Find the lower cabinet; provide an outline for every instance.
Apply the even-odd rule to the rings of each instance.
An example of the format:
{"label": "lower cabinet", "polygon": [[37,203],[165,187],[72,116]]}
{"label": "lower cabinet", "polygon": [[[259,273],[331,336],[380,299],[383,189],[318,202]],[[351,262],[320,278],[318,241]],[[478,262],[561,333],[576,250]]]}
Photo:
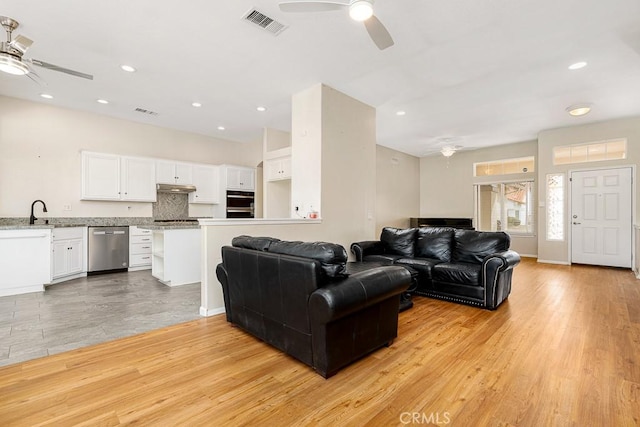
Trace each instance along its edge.
{"label": "lower cabinet", "polygon": [[151,269],[152,263],[152,245],[153,235],[151,230],[143,229],[133,226],[129,226],[129,271]]}
{"label": "lower cabinet", "polygon": [[86,273],[85,252],[86,252],[85,239],[86,227],[72,227],[70,228],[54,228],[52,233],[51,256],[51,276],[53,281],[70,276],[80,275]]}
{"label": "lower cabinet", "polygon": [[49,283],[51,279],[51,229],[21,229],[19,230],[0,230],[0,296],[4,296],[36,292],[43,292],[45,284]]}
{"label": "lower cabinet", "polygon": [[185,228],[181,229],[153,230],[153,250],[152,275],[162,283],[168,286],[177,286],[201,281],[201,230],[197,228]]}

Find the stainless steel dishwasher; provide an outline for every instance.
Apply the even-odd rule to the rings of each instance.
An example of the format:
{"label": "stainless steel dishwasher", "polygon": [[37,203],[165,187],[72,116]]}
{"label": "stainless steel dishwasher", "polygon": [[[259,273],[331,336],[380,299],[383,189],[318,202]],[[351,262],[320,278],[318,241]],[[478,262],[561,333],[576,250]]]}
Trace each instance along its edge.
{"label": "stainless steel dishwasher", "polygon": [[128,268],[129,264],[129,230],[128,226],[90,226],[88,229],[88,273],[102,273],[115,270],[124,270]]}

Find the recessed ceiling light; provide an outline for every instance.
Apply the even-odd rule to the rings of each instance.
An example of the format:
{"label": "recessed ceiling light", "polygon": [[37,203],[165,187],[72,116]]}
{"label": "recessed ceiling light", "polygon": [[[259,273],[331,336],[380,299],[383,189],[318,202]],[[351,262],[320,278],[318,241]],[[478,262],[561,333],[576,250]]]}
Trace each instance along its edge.
{"label": "recessed ceiling light", "polygon": [[121,65],[121,69],[127,72],[131,72],[132,73],[136,71],[137,70],[133,67],[129,65]]}
{"label": "recessed ceiling light", "polygon": [[575,116],[581,116],[585,115],[591,111],[591,105],[587,104],[576,104],[566,108],[566,110],[570,115]]}
{"label": "recessed ceiling light", "polygon": [[568,68],[570,70],[577,70],[583,68],[587,66],[587,62],[582,61],[571,64]]}
{"label": "recessed ceiling light", "polygon": [[404,111],[397,111],[396,114],[398,116],[402,116],[406,115],[406,112]]}
{"label": "recessed ceiling light", "polygon": [[191,105],[194,107],[201,107],[202,105],[201,103],[197,102],[193,102]]}
{"label": "recessed ceiling light", "polygon": [[39,95],[41,96],[40,97],[47,99],[53,99],[53,96],[49,94],[43,93]]}
{"label": "recessed ceiling light", "polygon": [[110,102],[104,99],[98,99],[97,102],[101,104],[107,104]]}
{"label": "recessed ceiling light", "polygon": [[257,111],[264,112],[268,109],[267,108],[263,106],[259,106],[255,109],[257,109]]}
{"label": "recessed ceiling light", "polygon": [[217,129],[221,131],[224,131],[225,129],[225,127],[223,126],[218,126]]}

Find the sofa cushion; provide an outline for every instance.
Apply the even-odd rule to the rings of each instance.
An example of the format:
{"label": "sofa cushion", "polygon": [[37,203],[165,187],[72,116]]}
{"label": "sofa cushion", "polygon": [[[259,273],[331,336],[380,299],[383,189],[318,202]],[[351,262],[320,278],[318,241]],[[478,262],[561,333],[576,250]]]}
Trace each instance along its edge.
{"label": "sofa cushion", "polygon": [[471,230],[455,230],[455,244],[452,259],[455,262],[470,263],[482,263],[485,257],[494,253],[508,250],[510,245],[510,239],[509,235],[503,232],[482,232]]}
{"label": "sofa cushion", "polygon": [[280,240],[276,238],[266,237],[255,237],[244,235],[243,235],[232,238],[232,246],[240,248],[252,249],[261,251],[265,251],[269,250],[271,243]]}
{"label": "sofa cushion", "polygon": [[415,257],[439,260],[443,262],[450,262],[454,243],[455,228],[446,227],[422,227],[417,230],[417,235],[415,249]]}
{"label": "sofa cushion", "polygon": [[441,263],[434,266],[432,270],[432,277],[434,282],[454,283],[473,286],[481,286],[480,276],[481,270],[481,265],[476,263]]}
{"label": "sofa cushion", "polygon": [[364,262],[377,262],[384,263],[390,265],[394,264],[397,260],[403,257],[402,255],[392,254],[374,254],[370,255],[366,255],[362,258]]}
{"label": "sofa cushion", "polygon": [[279,241],[281,240],[270,243],[269,252],[289,255],[313,259],[320,262],[321,267],[326,276],[332,278],[349,276],[346,272],[347,253],[343,246],[337,244],[325,242]]}
{"label": "sofa cushion", "polygon": [[432,270],[435,265],[441,263],[441,261],[436,259],[418,258],[401,258],[396,261],[396,265],[401,265],[410,267],[416,270],[419,274],[420,280],[432,280]]}
{"label": "sofa cushion", "polygon": [[415,238],[416,230],[415,228],[403,229],[388,227],[384,227],[381,234],[380,241],[384,244],[386,252],[391,254],[400,255],[406,257],[413,257],[414,255]]}

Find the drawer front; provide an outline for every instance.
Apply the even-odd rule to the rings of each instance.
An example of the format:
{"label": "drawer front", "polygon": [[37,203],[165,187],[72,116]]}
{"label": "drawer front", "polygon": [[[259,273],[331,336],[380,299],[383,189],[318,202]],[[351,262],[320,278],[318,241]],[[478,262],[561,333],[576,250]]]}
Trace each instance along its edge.
{"label": "drawer front", "polygon": [[58,240],[83,239],[85,227],[62,227],[60,228],[54,228],[52,232],[52,237],[54,241]]}
{"label": "drawer front", "polygon": [[145,229],[141,229],[135,226],[130,226],[130,236],[143,236],[145,235],[149,236],[152,234],[152,230]]}
{"label": "drawer front", "polygon": [[150,245],[151,245],[152,241],[152,235],[139,235],[135,236],[130,236],[129,240],[131,244],[139,244],[146,243]]}
{"label": "drawer front", "polygon": [[147,243],[132,243],[130,246],[130,254],[150,254],[152,251],[152,246],[150,242],[145,242]]}
{"label": "drawer front", "polygon": [[130,257],[130,267],[135,267],[151,265],[152,261],[151,258],[151,254],[131,254]]}

